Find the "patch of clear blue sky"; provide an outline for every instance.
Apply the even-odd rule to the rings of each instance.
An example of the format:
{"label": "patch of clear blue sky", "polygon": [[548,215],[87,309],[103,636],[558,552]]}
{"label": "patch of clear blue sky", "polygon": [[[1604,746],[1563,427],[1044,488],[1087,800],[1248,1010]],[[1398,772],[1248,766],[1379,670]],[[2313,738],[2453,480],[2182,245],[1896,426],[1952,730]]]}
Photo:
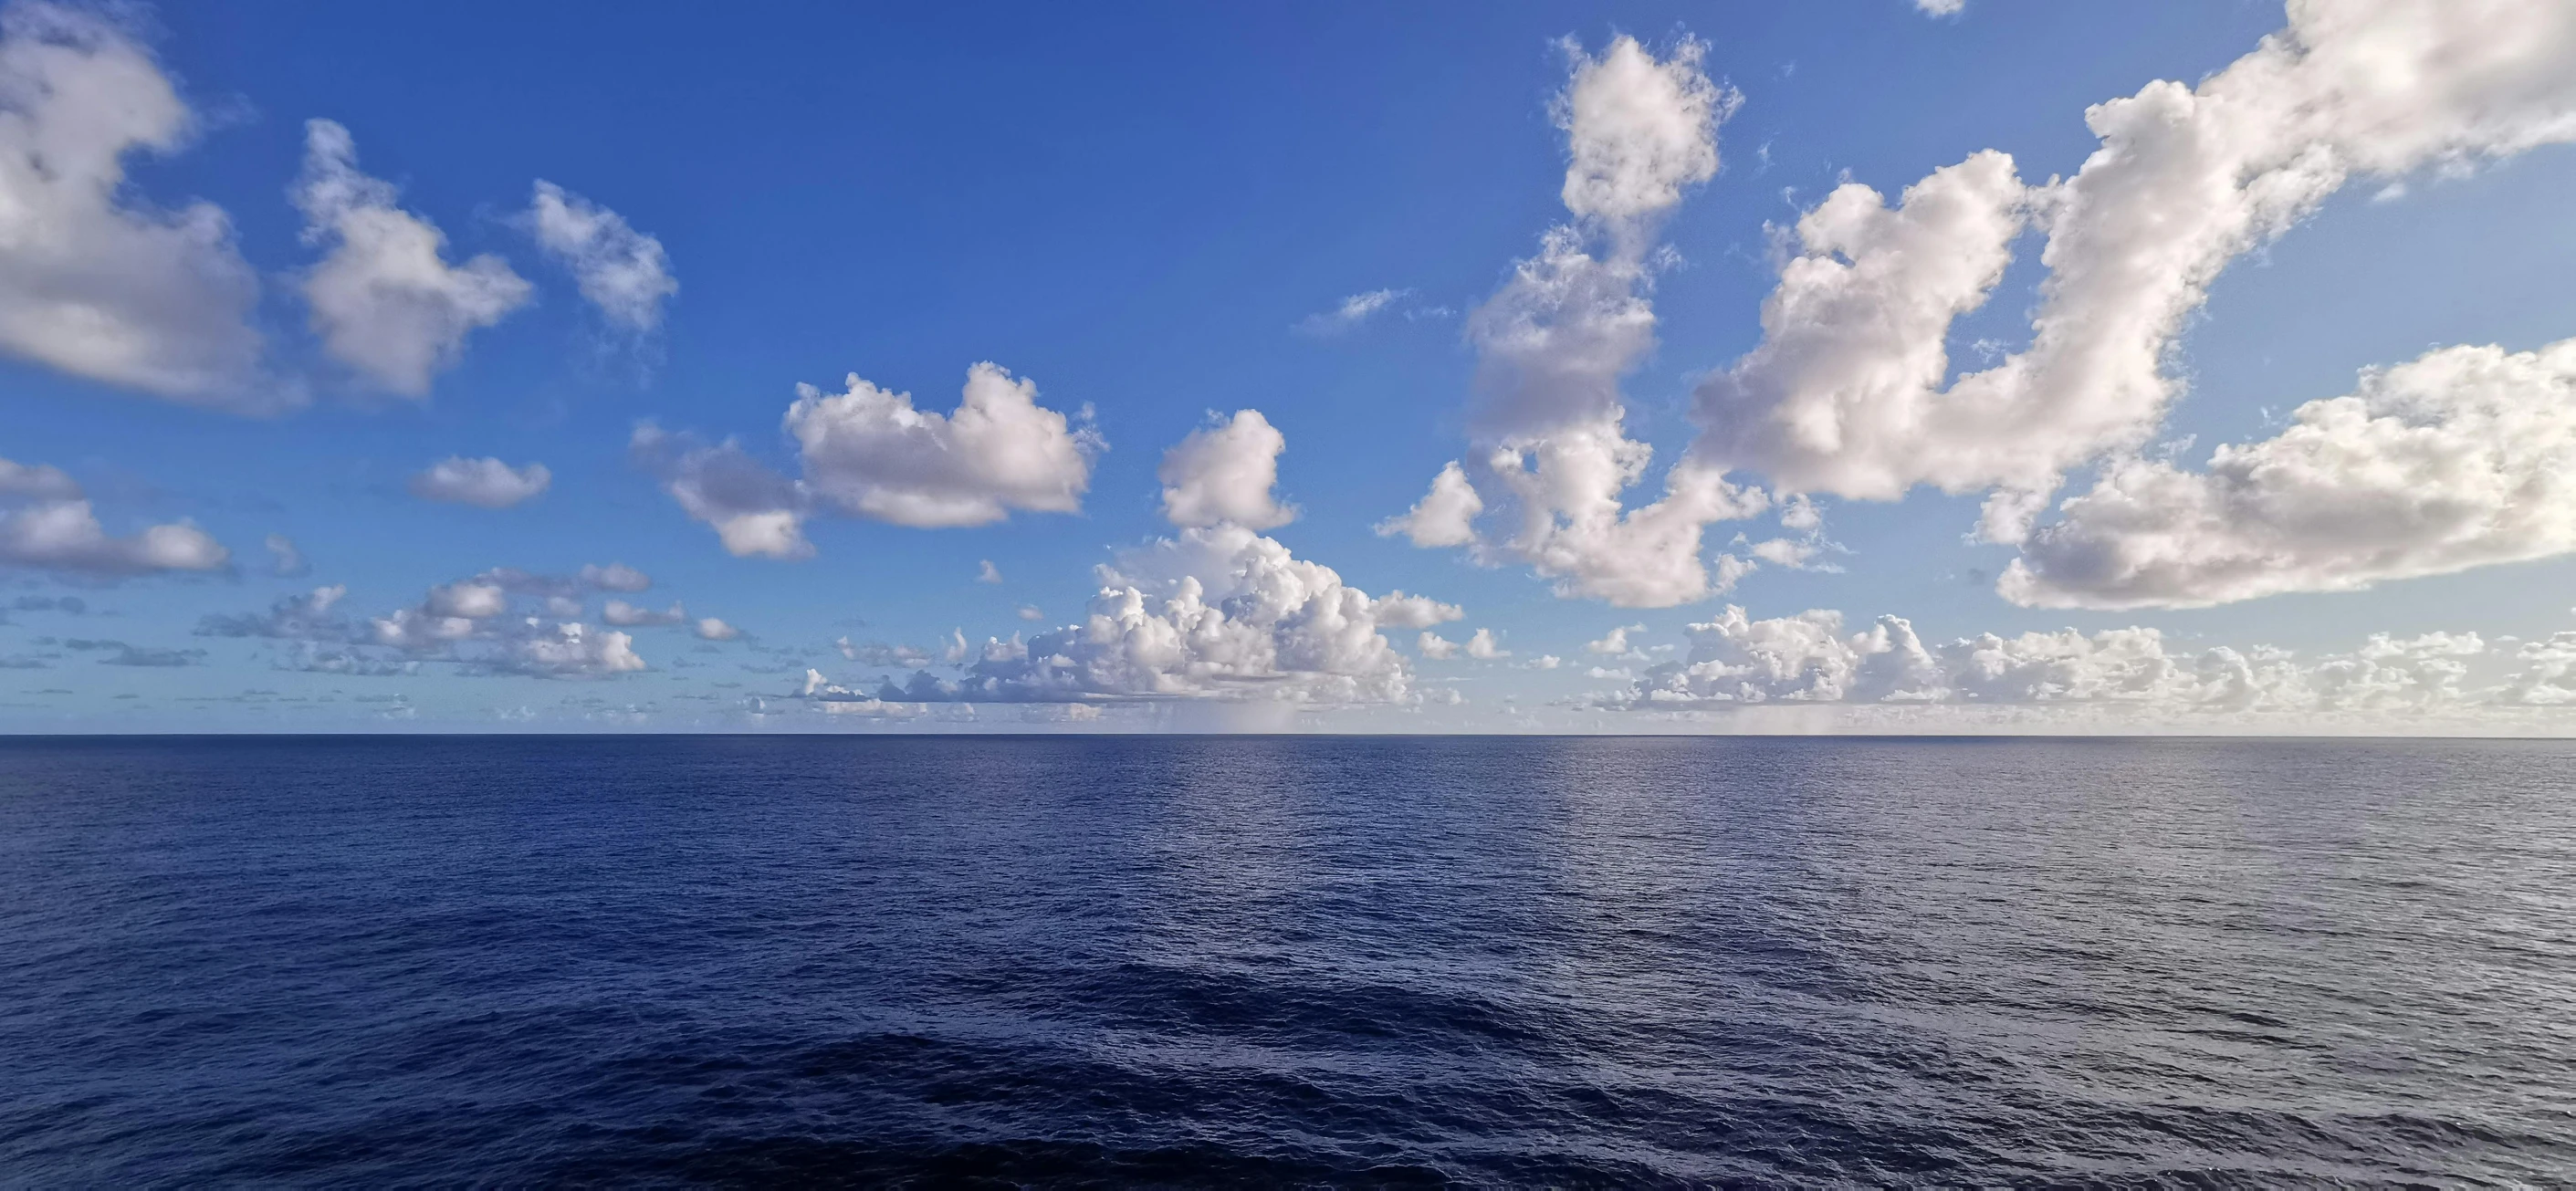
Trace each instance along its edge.
{"label": "patch of clear blue sky", "polygon": [[[542,287],[540,304],[479,335],[426,405],[336,397],[276,421],[197,412],[6,364],[9,456],[66,465],[93,487],[113,525],[192,515],[242,557],[238,581],[149,580],[91,594],[119,623],[84,634],[210,650],[210,666],[150,675],[153,702],[256,688],[379,690],[382,682],[269,673],[245,643],[189,638],[199,613],[248,610],[311,582],[348,582],[351,605],[378,612],[496,564],[554,573],[619,558],[655,575],[656,591],[826,664],[829,639],[1009,635],[1025,602],[1059,622],[1077,614],[1106,548],[1156,535],[1154,463],[1205,411],[1257,406],[1288,436],[1282,486],[1306,517],[1275,535],[1371,592],[1400,587],[1462,602],[1521,653],[1568,656],[1612,624],[1646,622],[1664,643],[1708,607],[1639,613],[1556,599],[1523,570],[1483,570],[1370,533],[1458,452],[1470,361],[1453,318],[1385,319],[1333,342],[1291,335],[1289,324],[1356,291],[1409,289],[1417,306],[1472,307],[1560,214],[1561,145],[1545,107],[1565,73],[1556,38],[1697,36],[1746,105],[1720,134],[1726,168],[1670,224],[1685,264],[1661,282],[1662,351],[1631,383],[1636,427],[1668,461],[1685,443],[1688,379],[1750,348],[1771,278],[1765,233],[1846,176],[1890,192],[1979,148],[2007,149],[2031,178],[2072,171],[2093,147],[2083,108],[2158,78],[2200,79],[2281,25],[2279,5],[2243,0],[2125,6],[1972,0],[1961,19],[1928,19],[1900,0],[1834,3],[1064,6],[198,4],[157,9],[160,51],[211,124],[192,149],[136,171],[144,194],[221,203],[269,284],[268,327],[284,359],[319,368],[285,288],[309,256],[285,198],[307,117],[338,119],[355,134],[361,162],[447,231],[454,255],[498,251]],[[2172,427],[2207,444],[2263,430],[2258,412],[2347,391],[2355,369],[2455,341],[2531,347],[2576,331],[2565,151],[2375,204],[2359,189],[2224,280],[2186,346],[2196,390]],[[624,458],[636,419],[730,435],[784,463],[777,420],[799,380],[833,388],[851,371],[944,410],[979,359],[1034,377],[1050,406],[1092,405],[1108,441],[1084,512],[959,532],[821,520],[810,563],[731,559]],[[1909,614],[1931,634],[2149,622],[2227,642],[2336,648],[2373,629],[2544,632],[2564,621],[2571,567],[2561,562],[2178,615],[2079,615],[2011,609],[1983,582],[2007,555],[1959,544],[1974,502],[1923,493],[1900,505],[1834,505],[1830,532],[1853,549],[1841,574],[1758,573],[1733,597],[1765,616],[1814,607]],[[564,278],[503,222],[542,177],[597,200],[664,241],[683,287],[651,365],[596,349],[597,325]],[[707,685],[705,668],[589,685],[429,675],[396,684],[457,714],[578,695],[625,703]],[[455,453],[546,462],[555,490],[501,514],[410,499],[403,476]],[[47,708],[111,722],[133,676],[72,659],[21,684],[82,692]],[[732,646],[704,656],[666,629],[638,640],[648,658],[702,660],[754,689],[785,689],[787,660]],[[1478,690],[1541,698],[1592,685],[1567,672],[1477,671]],[[266,578],[260,539],[291,534],[314,563],[308,580]],[[2027,261],[1992,310],[2007,325],[2031,305]],[[21,617],[13,639],[64,629]],[[1008,581],[972,582],[987,557]]]}

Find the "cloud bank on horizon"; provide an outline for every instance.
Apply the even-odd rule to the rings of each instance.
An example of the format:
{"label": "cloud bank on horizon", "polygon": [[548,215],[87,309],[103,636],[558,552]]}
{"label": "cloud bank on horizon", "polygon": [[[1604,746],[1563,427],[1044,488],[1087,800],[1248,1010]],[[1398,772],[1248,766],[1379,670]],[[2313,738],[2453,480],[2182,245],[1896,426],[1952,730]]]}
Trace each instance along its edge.
{"label": "cloud bank on horizon", "polygon": [[[870,380],[919,368],[882,337],[828,350],[838,390],[743,365],[782,351],[763,324],[718,306],[700,331],[701,277],[726,294],[742,268],[611,208],[670,210],[656,195],[561,185],[525,167],[468,211],[420,164],[371,174],[382,134],[332,113],[294,116],[296,167],[265,196],[163,202],[162,163],[226,152],[246,116],[210,116],[128,10],[18,0],[0,12],[0,353],[127,424],[173,419],[172,440],[129,462],[98,420],[45,439],[72,449],[0,462],[0,564],[23,583],[134,596],[134,641],[28,635],[9,667],[86,672],[92,664],[300,682],[435,682],[452,708],[501,683],[652,685],[645,699],[565,694],[561,721],[645,726],[1712,727],[1789,713],[1872,729],[2575,730],[2576,628],[2465,623],[2293,651],[2230,635],[2268,620],[2109,623],[2092,618],[2402,594],[2407,584],[2576,556],[2576,342],[2435,344],[2347,362],[2358,378],[2200,449],[2186,344],[2229,275],[2321,219],[2340,194],[2475,180],[2576,142],[2576,8],[2553,0],[2288,0],[2281,26],[2200,78],[2109,91],[2077,112],[2092,147],[2071,170],[2044,177],[2005,148],[1981,147],[1907,182],[1845,172],[1782,220],[1730,232],[1769,243],[1759,299],[1728,354],[1667,362],[1667,288],[1695,281],[1713,194],[1748,182],[1728,142],[1767,84],[1711,71],[1719,31],[1556,41],[1561,80],[1540,102],[1559,157],[1550,207],[1454,317],[1434,284],[1378,284],[1260,324],[1302,353],[1355,368],[1399,334],[1456,334],[1455,388],[1359,406],[1262,391],[1256,368],[1195,367],[1190,418],[1132,412],[1102,354],[1151,355],[1184,338],[1141,323],[1133,344],[1087,351],[908,326],[967,365],[953,407]],[[1884,516],[1956,551],[1995,629],[1926,634],[1915,615],[1750,614],[1743,592],[1774,581],[1867,608],[1925,583],[1857,587],[1841,528]],[[724,402],[684,404],[651,374],[622,396],[618,434],[577,436],[557,394],[506,420],[457,413],[494,385],[547,390],[527,361],[641,350],[723,377]],[[253,456],[328,454],[334,433],[378,442],[382,424],[455,441],[331,479],[344,506],[236,539],[234,508],[196,494],[253,480]],[[342,561],[397,557],[355,524],[395,494],[467,564],[393,583]],[[1359,509],[1351,494],[1385,490],[1347,460],[1373,440],[1427,427],[1449,438],[1417,500]],[[1912,0],[1918,34],[1965,35],[1985,15],[1960,0]],[[621,561],[648,546],[682,568],[684,601]],[[1108,539],[1083,580],[1056,545]],[[584,324],[533,332],[551,297]],[[1105,425],[1163,448],[1114,456]],[[870,623],[871,601],[905,609],[891,634]],[[20,725],[60,718],[43,702],[16,705]],[[550,574],[488,560],[551,556]],[[288,582],[262,605],[236,585]]]}

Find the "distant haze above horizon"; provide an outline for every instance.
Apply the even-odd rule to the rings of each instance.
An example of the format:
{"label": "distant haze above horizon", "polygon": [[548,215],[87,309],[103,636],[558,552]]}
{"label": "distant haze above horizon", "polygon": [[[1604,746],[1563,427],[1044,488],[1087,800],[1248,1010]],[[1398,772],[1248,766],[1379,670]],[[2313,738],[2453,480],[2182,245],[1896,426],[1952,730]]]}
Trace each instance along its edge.
{"label": "distant haze above horizon", "polygon": [[2568,735],[2576,722],[2576,6],[2561,0],[2237,0],[2081,7],[2025,0],[1099,10],[442,6],[141,6],[13,1],[0,18],[0,731],[1303,731]]}

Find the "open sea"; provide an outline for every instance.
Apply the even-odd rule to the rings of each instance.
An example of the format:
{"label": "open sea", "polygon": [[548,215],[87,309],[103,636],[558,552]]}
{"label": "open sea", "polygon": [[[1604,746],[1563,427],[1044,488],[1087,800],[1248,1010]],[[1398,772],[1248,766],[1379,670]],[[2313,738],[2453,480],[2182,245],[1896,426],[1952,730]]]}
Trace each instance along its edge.
{"label": "open sea", "polygon": [[1294,1184],[1415,1185],[2576,1184],[2576,747],[2565,743],[1547,738],[448,737],[0,739],[0,1182],[11,1185]]}

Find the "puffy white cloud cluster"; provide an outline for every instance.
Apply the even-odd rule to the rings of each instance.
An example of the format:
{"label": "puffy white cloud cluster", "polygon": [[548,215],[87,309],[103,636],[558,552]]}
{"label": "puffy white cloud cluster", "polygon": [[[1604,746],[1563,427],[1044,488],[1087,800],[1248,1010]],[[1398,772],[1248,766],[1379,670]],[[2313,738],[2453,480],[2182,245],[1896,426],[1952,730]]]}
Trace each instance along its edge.
{"label": "puffy white cloud cluster", "polygon": [[1295,520],[1297,509],[1277,502],[1272,491],[1277,479],[1278,459],[1285,449],[1285,438],[1258,410],[1245,409],[1194,432],[1166,452],[1157,473],[1163,485],[1162,506],[1165,517],[1175,526],[1194,527],[1230,522],[1255,530],[1272,528]]}
{"label": "puffy white cloud cluster", "polygon": [[[334,585],[277,600],[266,613],[207,615],[195,630],[200,636],[273,640],[290,644],[293,653],[280,663],[296,669],[362,674],[410,673],[426,662],[454,663],[465,674],[552,677],[596,677],[646,669],[630,635],[618,627],[690,623],[676,604],[667,614],[641,609],[616,598],[607,601],[597,626],[583,620],[585,592],[603,590],[640,591],[650,580],[624,564],[584,567],[578,576],[553,576],[502,567],[429,589],[419,604],[370,617],[345,610],[346,586]],[[739,637],[738,629],[707,617],[690,626],[697,637],[720,641]]]}
{"label": "puffy white cloud cluster", "polygon": [[2365,373],[2355,394],[2300,406],[2287,429],[2267,441],[2218,447],[2202,471],[2187,471],[2163,460],[2126,459],[2109,466],[2089,491],[2065,501],[2060,521],[2037,529],[1999,584],[2003,595],[2025,605],[2112,608],[2209,605],[2283,592],[2351,589],[2377,582],[2576,551],[2576,339],[2533,352],[2511,354],[2493,346],[2443,348],[2397,368]]}
{"label": "puffy white cloud cluster", "polygon": [[228,565],[230,553],[202,530],[187,521],[148,526],[126,537],[109,535],[80,485],[59,468],[0,459],[0,566],[15,566],[107,577],[174,571],[214,571]]}
{"label": "puffy white cloud cluster", "polygon": [[1102,443],[1086,425],[1077,429],[1063,413],[1038,405],[1036,384],[987,361],[970,367],[958,408],[947,415],[916,410],[908,394],[889,392],[851,374],[843,393],[829,395],[810,385],[798,385],[798,398],[786,414],[785,427],[800,443],[806,484],[824,504],[851,515],[915,527],[973,526],[1004,520],[1010,511],[1077,512],[1089,480],[1090,457]]}
{"label": "puffy white cloud cluster", "polygon": [[540,462],[514,468],[497,458],[470,459],[459,456],[446,459],[411,477],[408,486],[412,494],[426,500],[466,504],[493,510],[508,508],[544,493],[551,485],[551,472]]}
{"label": "puffy white cloud cluster", "polygon": [[1477,540],[1473,522],[1484,510],[1484,502],[1457,461],[1451,461],[1436,475],[1427,495],[1406,513],[1379,523],[1375,530],[1381,536],[1405,535],[1416,547],[1435,548],[1469,545]]}
{"label": "puffy white cloud cluster", "polygon": [[[1892,209],[1875,190],[1847,183],[1798,222],[1798,251],[1764,309],[1764,343],[1696,392],[1703,433],[1692,454],[1709,467],[1757,471],[1783,490],[1893,500],[1915,485],[1990,494],[1982,532],[1993,541],[2023,542],[2066,470],[2107,460],[2104,485],[2067,506],[2068,526],[2031,540],[2032,558],[2008,583],[2015,598],[2066,603],[2204,603],[2280,591],[2344,587],[2533,554],[2527,529],[2393,526],[2375,542],[2329,517],[2262,505],[2268,492],[2290,502],[2340,486],[2361,497],[2378,479],[2299,477],[2292,456],[2329,445],[2325,422],[2369,410],[2368,402],[2311,406],[2320,423],[2231,457],[2268,478],[2191,477],[2136,459],[2181,388],[2163,368],[2184,325],[2228,263],[2284,232],[2355,176],[2392,179],[2428,166],[2454,170],[2576,137],[2576,9],[2555,0],[2292,0],[2288,27],[2197,87],[2160,81],[2086,113],[2101,146],[2071,179],[2026,186],[2002,153],[1980,152],[1911,186]],[[1954,319],[1985,302],[2026,222],[2044,232],[2046,279],[2027,348],[1951,381],[1944,343]],[[2406,507],[2436,523],[2490,499],[2509,462],[2497,456],[2452,473],[2428,465]],[[2414,424],[2429,439],[2471,440],[2493,428],[2493,401],[2476,395],[2436,403],[2412,395],[2414,417],[2469,419],[2457,430]],[[2180,559],[2168,534],[2193,516],[2248,512],[2258,523]],[[2364,450],[2448,449],[2433,442],[2399,445],[2389,423]],[[2470,360],[2435,353],[2414,379]]]}
{"label": "puffy white cloud cluster", "polygon": [[1385,623],[1413,623],[1452,611],[1446,605],[1398,595],[1382,601],[1347,585],[1331,567],[1293,557],[1285,546],[1240,525],[1186,528],[1176,537],[1123,553],[1100,573],[1101,588],[1082,623],[1024,640],[990,641],[979,649],[960,680],[948,681],[920,671],[903,687],[887,686],[874,697],[890,701],[1072,702],[1135,699],[1202,699],[1276,701],[1321,705],[1406,702],[1414,695],[1409,666],[1380,630]]}
{"label": "puffy white cloud cluster", "polygon": [[1884,616],[1865,629],[1848,633],[1841,613],[1822,609],[1758,621],[1732,605],[1714,620],[1689,626],[1690,650],[1684,659],[1652,666],[1626,691],[1600,698],[1598,705],[1626,709],[1734,707],[1778,703],[2025,706],[2095,704],[2168,711],[2377,711],[2454,706],[2467,698],[2464,660],[2489,650],[2476,634],[2432,633],[2404,640],[2378,634],[2356,651],[2307,662],[2273,649],[2178,649],[2156,629],[2135,627],[2085,633],[2071,629],[2006,637],[1990,633],[1943,643],[1925,642],[1904,617]]}
{"label": "puffy white cloud cluster", "polygon": [[679,291],[663,246],[656,237],[635,231],[622,216],[545,180],[537,180],[524,223],[540,245],[573,273],[579,291],[615,326],[636,334],[650,333],[661,325],[663,303]]}
{"label": "puffy white cloud cluster", "polygon": [[99,10],[20,2],[0,14],[0,350],[78,375],[180,401],[252,412],[273,409],[290,400],[252,384],[263,343],[249,321],[258,299],[257,275],[239,255],[226,213],[204,201],[167,211],[139,204],[128,191],[125,166],[132,154],[176,152],[195,130],[194,116],[147,49]]}
{"label": "puffy white cloud cluster", "polygon": [[330,248],[301,283],[312,325],[326,352],[384,390],[415,397],[427,394],[434,374],[454,364],[470,332],[494,324],[530,299],[532,287],[497,256],[483,253],[457,266],[444,260],[445,234],[427,219],[397,207],[394,186],[357,170],[353,137],[342,125],[318,118],[307,123],[307,149],[303,172],[289,193],[306,220],[305,239]]}
{"label": "puffy white cloud cluster", "polygon": [[2524,668],[2507,681],[2500,694],[2500,701],[2512,704],[2549,707],[2576,704],[2576,631],[2561,631],[2544,640],[2524,643],[2516,653]]}
{"label": "puffy white cloud cluster", "polygon": [[814,552],[802,529],[807,518],[823,511],[922,528],[982,525],[1005,519],[1012,511],[1077,512],[1089,482],[1091,458],[1106,446],[1091,425],[1088,406],[1072,418],[1038,404],[1035,384],[989,362],[970,367],[958,409],[947,415],[917,410],[908,394],[888,392],[852,374],[843,393],[829,394],[805,384],[784,416],[784,428],[801,447],[802,478],[790,480],[755,459],[731,438],[718,444],[640,423],[630,442],[631,454],[695,520],[711,525],[731,554],[801,560]]}
{"label": "puffy white cloud cluster", "polygon": [[[1569,161],[1561,196],[1573,220],[1546,233],[1540,247],[1466,323],[1478,360],[1469,467],[1446,465],[1420,505],[1378,528],[1427,547],[1470,545],[1487,561],[1517,560],[1558,581],[1559,594],[1602,599],[1622,606],[1664,606],[1703,598],[1715,587],[1700,552],[1704,525],[1760,511],[1764,494],[1730,485],[1717,471],[1687,463],[1668,472],[1660,499],[1632,511],[1623,495],[1646,478],[1653,450],[1625,436],[1621,382],[1655,347],[1652,282],[1666,255],[1656,251],[1655,232],[1686,191],[1713,176],[1719,165],[1716,130],[1738,101],[1702,73],[1703,45],[1684,40],[1662,57],[1623,35],[1595,58],[1569,46],[1572,76],[1552,111],[1567,140]],[[1473,524],[1490,506],[1507,501],[1514,514],[1508,533],[1482,538]]]}

